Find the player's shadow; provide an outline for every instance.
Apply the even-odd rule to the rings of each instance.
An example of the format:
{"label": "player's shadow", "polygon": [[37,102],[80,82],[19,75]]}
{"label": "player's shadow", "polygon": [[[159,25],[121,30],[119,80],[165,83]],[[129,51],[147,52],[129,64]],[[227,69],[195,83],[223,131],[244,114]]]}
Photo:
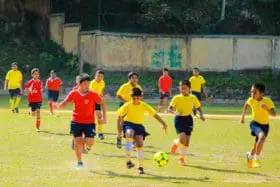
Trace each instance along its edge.
{"label": "player's shadow", "polygon": [[73,136],[69,133],[61,133],[53,132],[45,130],[41,130],[40,133],[48,134],[60,136]]}
{"label": "player's shadow", "polygon": [[[104,173],[99,172],[91,170],[90,169],[90,173],[95,174],[107,176],[109,176],[112,178],[126,178],[137,179],[135,178],[142,179],[150,179],[157,180],[162,182],[163,181],[174,183],[185,183],[189,181],[204,182],[211,182],[209,178],[207,177],[198,178],[190,177],[182,177],[166,176],[162,176],[149,173],[146,173],[143,175],[134,176],[136,175],[130,175],[122,174],[111,171],[106,170],[106,172]],[[173,180],[178,180],[176,181],[171,181]]]}
{"label": "player's shadow", "polygon": [[[124,159],[126,157],[123,155],[114,155],[110,154],[110,155],[103,154],[93,153],[88,153],[91,154],[98,156],[107,157],[109,158],[112,157],[116,158],[120,158]],[[136,156],[131,156],[131,158],[136,158]],[[146,160],[150,160],[152,159],[146,158],[144,159]]]}
{"label": "player's shadow", "polygon": [[189,164],[188,163],[187,167],[195,168],[203,170],[212,171],[218,172],[229,173],[242,174],[246,174],[258,176],[269,177],[268,175],[263,174],[255,172],[245,171],[241,171],[230,169],[221,169],[208,167],[195,165]]}

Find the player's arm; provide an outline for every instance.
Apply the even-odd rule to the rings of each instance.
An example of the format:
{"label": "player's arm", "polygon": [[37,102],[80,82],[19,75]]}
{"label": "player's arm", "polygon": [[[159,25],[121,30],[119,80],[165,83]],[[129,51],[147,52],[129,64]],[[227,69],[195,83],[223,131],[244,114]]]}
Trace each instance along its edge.
{"label": "player's arm", "polygon": [[199,110],[200,118],[203,122],[204,120],[205,122],[205,118],[203,113],[201,107],[198,107],[197,110],[198,112]]}
{"label": "player's arm", "polygon": [[245,122],[245,116],[247,113],[249,106],[250,105],[246,102],[243,107],[242,116],[241,117],[241,121],[240,121],[243,125]]}
{"label": "player's arm", "polygon": [[175,107],[170,105],[168,108],[168,111],[172,113],[172,114],[179,115],[181,115],[179,113],[175,111]]}
{"label": "player's arm", "polygon": [[103,98],[100,103],[102,111],[102,116],[103,118],[100,122],[105,124],[107,120],[107,107],[104,101],[103,102]]}
{"label": "player's arm", "polygon": [[115,96],[122,102],[126,102],[122,96],[120,95]]}
{"label": "player's arm", "polygon": [[9,80],[5,79],[4,86],[4,90],[7,90]]}
{"label": "player's arm", "polygon": [[59,103],[56,103],[54,104],[56,108],[60,109],[64,108],[69,104],[71,103],[65,99],[65,100]]}
{"label": "player's arm", "polygon": [[164,120],[157,114],[156,115],[155,113],[154,118],[158,121],[163,125],[163,130],[164,128],[165,132],[167,131],[167,127],[168,127]]}
{"label": "player's arm", "polygon": [[161,90],[161,85],[160,78],[158,81],[158,85],[159,93],[163,92]]}

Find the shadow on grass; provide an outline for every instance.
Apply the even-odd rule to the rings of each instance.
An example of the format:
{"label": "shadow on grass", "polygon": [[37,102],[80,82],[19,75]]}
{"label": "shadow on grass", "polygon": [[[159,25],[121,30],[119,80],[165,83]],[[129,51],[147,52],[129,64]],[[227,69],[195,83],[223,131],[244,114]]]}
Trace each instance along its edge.
{"label": "shadow on grass", "polygon": [[55,135],[60,136],[73,136],[69,133],[58,133],[45,130],[41,130],[40,133],[47,134]]}
{"label": "shadow on grass", "polygon": [[258,176],[269,177],[268,175],[263,174],[255,172],[247,171],[241,171],[230,169],[224,169],[214,168],[202,166],[194,165],[190,164],[190,166],[188,163],[187,167],[195,168],[203,170],[212,171],[220,172],[225,173],[229,173],[242,174],[246,174]]}
{"label": "shadow on grass", "polygon": [[[188,177],[182,177],[166,176],[162,176],[149,173],[145,173],[144,175],[137,175],[139,176],[132,175],[128,175],[124,174],[116,173],[112,171],[108,171],[108,170],[103,173],[92,170],[90,170],[90,173],[95,174],[107,176],[109,176],[112,178],[120,178],[137,179],[148,179],[157,180],[163,182],[163,181],[173,183],[185,183],[190,181],[205,182],[211,182],[209,178],[207,177],[198,178]],[[173,180],[180,180],[178,181],[171,181]]]}
{"label": "shadow on grass", "polygon": [[[109,157],[120,158],[121,158],[125,160],[125,154],[121,155],[111,155],[107,154],[109,155],[105,154],[91,153],[88,154],[92,154],[98,156],[111,158]],[[136,159],[136,156],[131,156],[131,158]],[[144,159],[146,160],[150,160],[152,159],[146,158]],[[124,162],[125,164],[125,161]]]}

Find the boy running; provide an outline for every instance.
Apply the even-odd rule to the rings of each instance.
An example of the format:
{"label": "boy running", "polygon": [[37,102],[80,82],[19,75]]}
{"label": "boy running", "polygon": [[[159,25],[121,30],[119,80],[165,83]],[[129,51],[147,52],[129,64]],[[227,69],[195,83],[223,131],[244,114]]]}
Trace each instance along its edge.
{"label": "boy running", "polygon": [[43,90],[43,84],[41,80],[39,78],[39,69],[37,68],[33,68],[31,71],[32,79],[28,81],[25,85],[26,93],[27,91],[29,107],[31,108],[32,116],[36,116],[36,131],[39,132],[40,132],[40,110],[42,103],[43,98],[42,94]]}
{"label": "boy running", "polygon": [[144,158],[144,143],[145,137],[147,133],[143,125],[144,119],[144,114],[147,112],[156,119],[163,125],[163,129],[166,131],[167,127],[166,123],[162,119],[151,106],[142,101],[142,91],[138,88],[133,88],[131,93],[132,101],[126,103],[118,109],[118,114],[119,122],[124,121],[122,125],[123,127],[123,132],[125,136],[126,140],[125,147],[127,161],[126,164],[128,169],[135,167],[131,160],[131,153],[133,149],[133,142],[135,142],[136,149],[137,155],[137,169],[139,174],[144,174],[143,164]]}
{"label": "boy running", "polygon": [[206,121],[202,112],[200,103],[196,96],[190,94],[191,84],[189,80],[183,80],[185,81],[181,81],[179,86],[180,88],[180,94],[173,97],[173,98],[169,106],[169,111],[175,114],[175,126],[178,137],[179,138],[175,139],[173,144],[171,148],[171,154],[175,154],[179,146],[181,149],[180,153],[179,160],[180,165],[184,166],[185,165],[185,161],[186,151],[188,149],[190,142],[191,134],[193,130],[193,119],[191,114],[192,112],[193,107],[194,107],[199,111],[201,120]]}
{"label": "boy running", "polygon": [[[76,170],[83,168],[82,151],[84,146],[89,152],[94,143],[95,129],[95,105],[100,104],[102,109],[103,123],[107,122],[106,121],[106,106],[101,97],[97,93],[89,91],[89,86],[91,79],[86,73],[80,76],[79,86],[78,89],[73,89],[68,95],[62,103],[57,103],[56,106],[58,108],[65,108],[68,104],[73,103],[74,105],[72,116],[71,127],[71,134],[73,135],[75,143],[75,149],[77,160]],[[84,134],[85,140],[83,137]]]}
{"label": "boy running", "polygon": [[53,115],[53,103],[58,101],[59,96],[59,92],[61,89],[62,84],[63,84],[62,80],[58,77],[57,78],[57,74],[55,70],[51,70],[50,73],[50,77],[47,79],[45,87],[47,90],[48,98],[48,102],[50,113],[50,115]]}
{"label": "boy running", "polygon": [[172,79],[169,75],[169,70],[166,68],[164,68],[163,71],[163,75],[159,78],[158,83],[159,90],[160,100],[158,107],[158,112],[162,112],[162,105],[164,105],[166,106],[165,113],[169,112],[168,111],[168,100],[171,95],[172,87]]}
{"label": "boy running", "polygon": [[253,84],[251,90],[251,96],[246,102],[244,105],[243,111],[241,119],[241,123],[245,123],[245,116],[247,112],[249,107],[251,107],[252,113],[252,120],[250,124],[251,135],[256,137],[255,142],[253,148],[251,152],[247,153],[247,167],[250,168],[260,167],[260,163],[259,161],[260,155],[263,150],[264,144],[268,135],[269,129],[269,116],[276,116],[275,107],[273,101],[269,98],[264,96],[265,88],[264,84]]}

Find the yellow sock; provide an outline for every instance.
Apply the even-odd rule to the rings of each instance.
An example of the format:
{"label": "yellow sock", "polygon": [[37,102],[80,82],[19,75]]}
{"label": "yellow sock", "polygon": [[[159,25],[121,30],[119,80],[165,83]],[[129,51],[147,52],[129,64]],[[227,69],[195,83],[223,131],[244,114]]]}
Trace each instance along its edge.
{"label": "yellow sock", "polygon": [[13,110],[15,109],[15,99],[14,98],[10,98],[9,101],[10,105],[10,109]]}
{"label": "yellow sock", "polygon": [[97,132],[98,134],[102,134],[103,132],[103,125],[105,124],[98,124],[97,127]]}
{"label": "yellow sock", "polygon": [[142,167],[143,167],[144,157],[144,147],[143,146],[141,147],[136,147],[137,155],[137,168]]}
{"label": "yellow sock", "polygon": [[19,104],[21,100],[21,97],[16,97],[15,102],[15,103],[14,107],[17,108],[18,108]]}

